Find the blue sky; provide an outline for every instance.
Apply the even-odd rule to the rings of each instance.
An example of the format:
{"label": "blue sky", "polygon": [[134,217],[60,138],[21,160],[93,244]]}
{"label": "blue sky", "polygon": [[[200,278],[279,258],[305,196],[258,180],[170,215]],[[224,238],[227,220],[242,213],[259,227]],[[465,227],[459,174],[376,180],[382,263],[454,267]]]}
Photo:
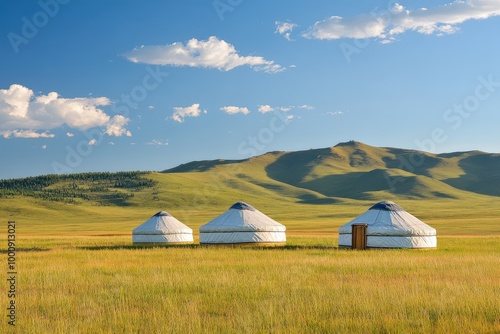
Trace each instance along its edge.
{"label": "blue sky", "polygon": [[275,150],[291,151],[332,146],[342,141],[357,140],[371,145],[416,149],[438,153],[479,149],[488,152],[500,152],[500,45],[495,37],[500,29],[500,2],[492,0],[446,1],[357,1],[353,3],[321,0],[313,1],[214,0],[204,1],[100,1],[58,0],[20,1],[8,0],[0,2],[0,148],[2,155],[0,178],[24,177],[43,174],[97,171],[162,170],[193,160],[216,159],[241,159]]}

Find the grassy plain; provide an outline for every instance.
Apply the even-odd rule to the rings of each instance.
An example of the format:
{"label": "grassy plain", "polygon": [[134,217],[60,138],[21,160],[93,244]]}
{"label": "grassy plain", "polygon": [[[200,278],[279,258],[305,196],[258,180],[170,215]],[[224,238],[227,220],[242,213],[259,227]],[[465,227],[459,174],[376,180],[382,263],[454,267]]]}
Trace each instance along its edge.
{"label": "grassy plain", "polygon": [[[500,240],[499,207],[497,202],[468,202],[452,200],[430,201],[398,201],[404,208],[438,229],[438,249],[423,251],[399,250],[368,251],[364,252],[337,249],[336,231],[339,226],[367,209],[369,202],[355,201],[329,205],[287,205],[282,207],[259,202],[258,207],[287,226],[288,243],[284,248],[210,248],[197,245],[142,247],[131,245],[131,229],[154,213],[151,208],[82,206],[55,203],[37,211],[39,219],[34,219],[28,199],[12,199],[20,209],[16,220],[18,244],[17,332],[2,324],[0,333],[394,333],[500,333]],[[199,226],[228,207],[219,206],[191,209],[175,209],[170,212],[193,228],[197,243]],[[2,292],[1,305],[7,305],[6,294]],[[0,244],[7,244],[3,232]],[[67,209],[61,214],[60,204]]]}
{"label": "grassy plain", "polygon": [[[208,248],[197,245],[152,247],[131,245],[131,230],[158,210],[152,206],[108,207],[54,203],[35,204],[31,198],[15,198],[1,201],[5,208],[10,201],[10,215],[3,219],[16,219],[18,280],[16,332],[7,326],[4,318],[0,333],[500,333],[500,220],[500,205],[494,197],[487,200],[402,200],[397,202],[407,210],[436,228],[438,232],[438,249],[425,251],[391,250],[361,252],[337,249],[336,233],[339,226],[366,210],[372,202],[347,200],[329,205],[296,204],[277,200],[269,202],[255,198],[249,202],[287,226],[288,245],[282,248]],[[225,203],[190,208],[180,207],[168,211],[193,228],[198,242],[198,227],[232,205]],[[0,305],[7,305],[7,293],[1,293]],[[0,238],[0,244],[6,245],[4,229]],[[1,291],[8,291],[4,279]]]}
{"label": "grassy plain", "polygon": [[[27,236],[19,238],[18,266],[17,333],[496,333],[500,332],[500,265],[500,236],[440,237],[438,250],[419,251],[403,250],[365,251],[338,250],[335,237],[291,236],[286,247],[279,248],[259,248],[203,247],[198,245],[141,247],[131,245],[129,236]],[[9,329],[4,318],[1,333],[10,333]],[[2,293],[2,306],[7,302]]]}

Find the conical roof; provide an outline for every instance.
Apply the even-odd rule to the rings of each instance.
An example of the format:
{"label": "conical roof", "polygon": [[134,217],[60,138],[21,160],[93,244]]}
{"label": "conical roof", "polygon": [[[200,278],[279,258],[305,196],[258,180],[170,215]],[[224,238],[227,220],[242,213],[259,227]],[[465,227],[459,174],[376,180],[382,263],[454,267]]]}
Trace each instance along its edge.
{"label": "conical roof", "polygon": [[393,202],[388,201],[384,201],[375,204],[368,210],[356,218],[339,228],[339,233],[351,233],[353,224],[367,224],[367,235],[409,235],[436,235],[436,230],[409,213],[405,211],[402,207]]}
{"label": "conical roof", "polygon": [[185,225],[167,212],[165,211],[160,211],[154,215],[142,224],[135,228],[132,232],[134,234],[148,235],[171,234],[192,234],[192,229]]}
{"label": "conical roof", "polygon": [[230,207],[227,211],[200,227],[200,233],[213,232],[249,231],[264,231],[269,232],[276,231],[278,232],[287,230],[285,226],[272,219],[247,203],[241,202],[237,202]]}
{"label": "conical roof", "polygon": [[397,204],[391,201],[382,201],[373,205],[369,210],[375,210],[394,211],[404,211],[404,209]]}

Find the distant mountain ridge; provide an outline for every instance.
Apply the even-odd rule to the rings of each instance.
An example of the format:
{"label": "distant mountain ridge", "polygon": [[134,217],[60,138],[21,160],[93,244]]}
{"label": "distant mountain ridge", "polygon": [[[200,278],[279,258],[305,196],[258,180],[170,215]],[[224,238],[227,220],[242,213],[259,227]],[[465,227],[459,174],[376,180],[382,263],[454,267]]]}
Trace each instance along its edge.
{"label": "distant mountain ridge", "polygon": [[319,205],[350,202],[359,200],[374,201],[385,200],[442,199],[458,199],[466,202],[473,200],[478,204],[500,196],[500,155],[476,151],[435,154],[413,150],[388,147],[375,147],[360,142],[350,141],[332,147],[291,152],[276,151],[241,160],[216,160],[194,161],[160,172],[85,173],[62,175],[49,175],[20,179],[0,180],[0,206],[11,211],[27,205],[30,211],[37,210],[44,212],[49,207],[85,206],[91,211],[98,206],[128,207],[141,209],[207,207],[225,206],[229,203],[244,200],[254,203],[278,205],[309,204]]}
{"label": "distant mountain ridge", "polygon": [[500,196],[500,155],[476,151],[435,154],[420,151],[388,147],[376,147],[354,141],[336,144],[334,147],[291,152],[271,152],[244,160],[225,160],[195,161],[164,171],[165,173],[226,172],[236,167],[244,172],[248,166],[258,165],[269,179],[298,188],[312,191],[327,197],[342,197],[356,199],[370,199],[389,194],[412,198],[461,198],[477,194],[493,196]]}

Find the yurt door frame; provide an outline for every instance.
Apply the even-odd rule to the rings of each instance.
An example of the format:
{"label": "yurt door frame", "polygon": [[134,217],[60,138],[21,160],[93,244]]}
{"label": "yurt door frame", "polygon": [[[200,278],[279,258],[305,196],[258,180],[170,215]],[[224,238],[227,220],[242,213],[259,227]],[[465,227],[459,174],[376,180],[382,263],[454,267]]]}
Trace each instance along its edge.
{"label": "yurt door frame", "polygon": [[352,244],[351,249],[363,250],[367,248],[367,224],[353,224],[352,227]]}

